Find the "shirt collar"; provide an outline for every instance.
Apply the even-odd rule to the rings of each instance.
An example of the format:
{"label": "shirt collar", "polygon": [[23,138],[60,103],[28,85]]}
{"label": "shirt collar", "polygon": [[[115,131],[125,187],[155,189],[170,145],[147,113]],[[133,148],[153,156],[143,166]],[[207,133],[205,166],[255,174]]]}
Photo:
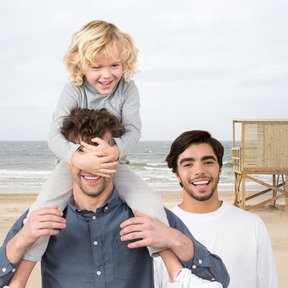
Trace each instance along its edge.
{"label": "shirt collar", "polygon": [[[123,201],[119,198],[117,189],[114,187],[111,197],[108,199],[106,203],[105,203],[101,206],[97,208],[96,213],[105,213],[107,212],[114,207],[118,205],[123,203]],[[80,209],[76,207],[73,205],[74,201],[74,199],[73,195],[72,195],[68,203],[68,208],[72,210],[75,213],[79,214],[79,213],[83,215],[88,214],[94,213],[96,212],[85,210],[87,209]]]}

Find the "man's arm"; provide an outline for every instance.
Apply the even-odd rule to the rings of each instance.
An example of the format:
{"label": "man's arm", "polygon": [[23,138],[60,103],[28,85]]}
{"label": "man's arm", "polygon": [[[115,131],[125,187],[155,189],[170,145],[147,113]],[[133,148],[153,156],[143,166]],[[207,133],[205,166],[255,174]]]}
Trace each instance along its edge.
{"label": "man's arm", "polygon": [[17,268],[20,260],[28,247],[29,247],[41,237],[49,235],[56,235],[59,233],[59,229],[64,229],[66,226],[66,220],[60,216],[62,216],[62,212],[57,209],[57,205],[50,208],[43,208],[32,212],[23,227],[23,221],[26,217],[28,212],[27,210],[15,223],[8,233],[2,247],[0,249],[0,280],[0,287],[7,285]]}
{"label": "man's arm", "polygon": [[189,230],[181,220],[177,216],[167,209],[165,210],[171,227],[169,227],[154,217],[149,216],[135,212],[136,217],[128,219],[121,224],[122,231],[120,233],[122,241],[141,239],[127,245],[130,248],[135,248],[145,246],[150,246],[159,248],[164,247],[168,248],[175,253],[185,267],[191,269],[192,273],[203,279],[211,280],[215,280],[221,283],[224,288],[228,286],[230,279],[227,270],[220,257],[211,253],[200,243],[192,236]]}
{"label": "man's arm", "polygon": [[225,265],[219,256],[211,253],[204,245],[197,241],[183,222],[183,221],[172,212],[166,208],[166,213],[169,221],[169,225],[179,230],[193,241],[194,245],[195,252],[193,258],[188,261],[182,262],[185,267],[190,269],[192,272],[194,274],[201,278],[209,280],[214,280],[221,283],[224,288],[228,287],[230,281],[230,277],[227,270]]}

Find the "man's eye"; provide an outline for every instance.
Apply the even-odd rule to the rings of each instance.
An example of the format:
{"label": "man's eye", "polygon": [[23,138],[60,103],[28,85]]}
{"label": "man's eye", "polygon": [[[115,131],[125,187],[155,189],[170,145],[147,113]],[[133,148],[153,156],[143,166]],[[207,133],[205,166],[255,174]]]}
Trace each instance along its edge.
{"label": "man's eye", "polygon": [[188,163],[184,164],[184,167],[188,167],[192,166],[192,163]]}

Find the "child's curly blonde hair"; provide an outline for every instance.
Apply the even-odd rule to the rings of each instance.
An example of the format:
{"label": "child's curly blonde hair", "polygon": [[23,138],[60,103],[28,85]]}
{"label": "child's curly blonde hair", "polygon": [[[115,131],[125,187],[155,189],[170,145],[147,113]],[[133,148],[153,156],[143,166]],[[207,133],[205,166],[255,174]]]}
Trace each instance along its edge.
{"label": "child's curly blonde hair", "polygon": [[77,87],[83,83],[83,78],[90,66],[97,64],[97,60],[101,52],[108,59],[112,57],[113,47],[120,50],[120,58],[123,68],[123,78],[128,82],[137,71],[137,62],[138,50],[135,45],[131,36],[121,31],[116,25],[99,20],[95,20],[85,25],[78,31],[73,34],[71,44],[64,57],[64,64],[70,75],[74,79],[74,83]]}

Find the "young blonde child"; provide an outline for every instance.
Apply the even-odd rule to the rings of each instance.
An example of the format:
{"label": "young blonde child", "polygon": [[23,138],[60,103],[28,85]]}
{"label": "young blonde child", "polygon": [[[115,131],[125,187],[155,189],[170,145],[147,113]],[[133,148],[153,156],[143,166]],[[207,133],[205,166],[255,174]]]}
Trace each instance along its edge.
{"label": "young blonde child", "polygon": [[[59,210],[64,210],[72,193],[72,179],[71,172],[65,167],[65,162],[98,176],[109,177],[109,173],[115,173],[117,168],[113,181],[121,197],[131,208],[156,217],[168,225],[160,196],[151,189],[134,173],[127,166],[128,162],[125,156],[132,151],[140,139],[141,129],[141,123],[139,113],[139,96],[137,87],[131,79],[136,72],[136,68],[138,51],[131,37],[118,29],[115,25],[102,21],[92,21],[84,26],[73,35],[71,44],[64,58],[64,64],[74,81],[65,85],[53,116],[48,143],[50,148],[58,158],[58,164],[43,187],[36,201],[31,207],[29,212],[44,207],[58,205]],[[108,145],[98,137],[92,140],[97,143],[97,147],[81,142],[81,146],[67,141],[60,132],[63,118],[67,116],[73,108],[87,108],[96,109],[105,108],[117,117],[125,127],[126,133],[120,138],[116,138]],[[40,260],[46,249],[49,240],[48,236],[39,239],[25,254],[9,285],[10,288],[25,287],[30,274],[36,262]],[[155,249],[148,247],[151,256],[158,252],[165,262],[172,283],[175,274],[182,266],[179,260],[171,251],[163,249]],[[120,159],[120,165],[118,166],[118,159]]]}

